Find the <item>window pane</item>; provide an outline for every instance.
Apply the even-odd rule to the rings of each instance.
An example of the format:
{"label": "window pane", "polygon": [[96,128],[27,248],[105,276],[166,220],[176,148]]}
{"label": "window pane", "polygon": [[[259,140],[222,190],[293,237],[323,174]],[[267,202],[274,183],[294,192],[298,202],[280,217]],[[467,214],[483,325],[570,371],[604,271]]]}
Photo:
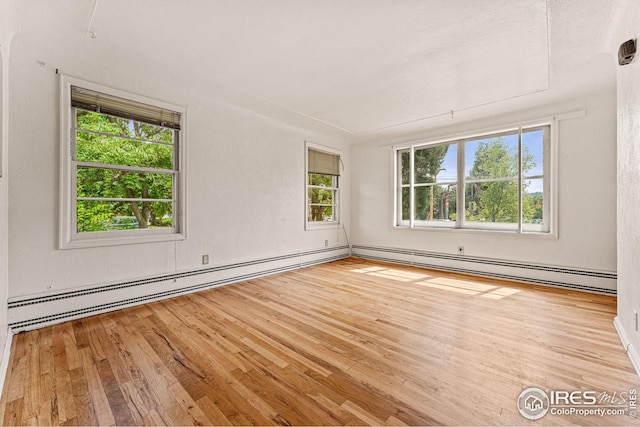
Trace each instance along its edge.
{"label": "window pane", "polygon": [[399,153],[400,166],[399,164],[401,178],[401,184],[410,184],[410,151],[403,151]]}
{"label": "window pane", "polygon": [[465,143],[465,178],[472,179],[509,178],[518,176],[518,133],[511,135],[469,141]]}
{"label": "window pane", "polygon": [[334,179],[337,180],[337,177],[331,175],[317,174],[308,174],[308,185],[313,185],[327,187],[337,187],[337,183],[334,185]]}
{"label": "window pane", "polygon": [[173,176],[168,174],[146,173],[86,167],[80,166],[77,170],[77,197],[123,198],[140,198],[163,199],[172,199]]}
{"label": "window pane", "polygon": [[114,202],[92,201],[77,201],[77,232],[105,231],[152,228],[164,228],[173,226],[172,211],[173,204],[169,202]]}
{"label": "window pane", "polygon": [[309,188],[308,191],[308,204],[314,204],[329,205],[333,204],[334,200],[334,190],[327,190],[316,188]]}
{"label": "window pane", "polygon": [[544,180],[542,179],[523,180],[523,231],[548,231],[548,225],[544,213]]}
{"label": "window pane", "polygon": [[518,186],[517,181],[503,181],[499,182],[467,183],[465,186],[465,222],[498,223],[517,224],[519,219],[518,208]]}
{"label": "window pane", "polygon": [[456,185],[435,185],[415,188],[415,221],[451,221],[451,226],[455,226],[456,212]]}
{"label": "window pane", "polygon": [[116,136],[122,136],[159,142],[169,143],[173,143],[173,131],[167,128],[139,122],[134,120],[125,119],[80,109],[76,109],[76,127],[80,129],[103,133],[107,133]]}
{"label": "window pane", "polygon": [[173,168],[173,146],[142,142],[120,138],[81,132],[77,132],[76,145],[77,143],[77,152],[76,157],[77,161],[117,165],[133,166],[172,170]]}
{"label": "window pane", "polygon": [[308,221],[312,222],[327,221],[334,221],[333,209],[333,205],[309,205]]}
{"label": "window pane", "polygon": [[457,146],[453,144],[416,149],[415,151],[414,166],[415,183],[451,182],[457,180]]}
{"label": "window pane", "polygon": [[549,127],[542,128],[544,129],[530,130],[531,131],[524,130],[522,136],[523,152],[522,156],[523,174],[525,176],[542,176],[544,173],[544,133]]}
{"label": "window pane", "polygon": [[409,221],[410,219],[410,189],[409,187],[406,187],[402,188],[401,196],[402,198],[401,202],[402,210],[402,220],[405,221]]}

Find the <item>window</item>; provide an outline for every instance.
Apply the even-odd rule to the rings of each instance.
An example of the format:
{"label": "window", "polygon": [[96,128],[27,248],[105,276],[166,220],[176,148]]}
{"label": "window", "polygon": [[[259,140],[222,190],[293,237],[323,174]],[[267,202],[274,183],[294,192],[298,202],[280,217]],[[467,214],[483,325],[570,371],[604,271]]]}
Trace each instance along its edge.
{"label": "window", "polygon": [[307,154],[306,193],[307,191],[306,204],[307,228],[312,228],[315,226],[335,225],[339,223],[339,190],[340,168],[340,153],[336,151],[309,143],[307,143]]}
{"label": "window", "polygon": [[551,229],[550,122],[540,125],[521,127],[512,130],[429,144],[418,144],[395,150],[396,178],[396,214],[395,225],[413,228],[427,228],[475,229],[509,231],[524,233],[549,233]]}
{"label": "window", "polygon": [[184,213],[182,200],[181,147],[183,143],[181,125],[185,113],[181,109],[63,76],[63,184],[62,247],[70,247],[143,242],[184,238]]}
{"label": "window", "polygon": [[456,170],[457,152],[455,145],[437,145],[437,146],[415,149],[412,157],[411,150],[401,150],[402,192],[402,215],[403,223],[410,221],[413,213],[413,222],[421,226],[444,227],[454,227],[456,214],[457,176]]}

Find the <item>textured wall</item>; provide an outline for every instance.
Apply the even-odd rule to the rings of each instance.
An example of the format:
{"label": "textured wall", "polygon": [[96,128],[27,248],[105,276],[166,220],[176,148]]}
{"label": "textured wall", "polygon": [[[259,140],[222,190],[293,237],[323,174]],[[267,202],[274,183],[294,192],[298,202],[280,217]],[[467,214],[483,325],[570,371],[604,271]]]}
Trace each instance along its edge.
{"label": "textured wall", "polygon": [[[617,102],[618,108],[617,122],[618,126],[618,202],[617,206],[618,226],[617,238],[618,256],[618,315],[616,325],[626,344],[631,346],[630,355],[636,364],[636,369],[640,368],[638,356],[640,349],[640,332],[636,331],[634,310],[640,312],[640,145],[640,59],[637,54],[633,63],[618,68],[618,98]],[[640,36],[640,3],[633,1],[628,3],[624,21],[620,23],[618,44]]]}
{"label": "textured wall", "polygon": [[[10,264],[9,269],[10,298],[61,292],[65,290],[201,268],[201,255],[209,254],[210,266],[320,248],[345,243],[344,232],[336,230],[304,231],[305,167],[305,139],[342,150],[345,164],[349,165],[349,151],[345,140],[339,136],[272,119],[226,103],[215,90],[172,70],[156,70],[153,63],[142,57],[137,61],[114,62],[109,68],[104,66],[105,57],[86,41],[84,34],[57,35],[61,39],[53,40],[22,32],[14,36],[11,52],[11,143],[9,149],[13,173],[9,189],[9,212],[11,220],[9,235]],[[54,68],[65,74],[187,107],[187,239],[183,241],[65,250],[58,250],[59,166],[59,78]],[[343,221],[349,221],[349,169],[342,176]],[[55,53],[60,43],[66,44],[75,54]]]}
{"label": "textured wall", "polygon": [[9,344],[7,299],[9,291],[8,272],[8,170],[7,166],[8,126],[8,88],[9,50],[11,39],[9,20],[9,11],[6,2],[0,2],[0,104],[0,154],[2,174],[0,178],[0,385],[2,384],[8,363],[8,354],[4,354],[5,346]]}

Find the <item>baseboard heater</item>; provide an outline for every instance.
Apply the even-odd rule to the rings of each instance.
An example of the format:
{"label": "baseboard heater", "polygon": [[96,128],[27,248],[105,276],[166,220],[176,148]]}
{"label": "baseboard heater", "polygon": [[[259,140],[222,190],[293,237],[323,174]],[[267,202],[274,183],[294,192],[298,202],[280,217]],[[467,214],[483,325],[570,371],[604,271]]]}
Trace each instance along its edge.
{"label": "baseboard heater", "polygon": [[[284,272],[290,271],[342,259],[349,257],[349,245],[333,247],[224,265],[203,269],[154,276],[140,279],[102,285],[70,291],[39,296],[12,299],[8,302],[9,316],[9,326],[14,333],[127,307],[168,298]],[[175,283],[180,285],[167,289],[167,285]],[[33,316],[34,311],[38,313],[37,317]]]}
{"label": "baseboard heater", "polygon": [[516,281],[601,294],[616,295],[617,273],[612,272],[565,267],[468,256],[463,256],[432,252],[354,244],[352,248],[354,255],[363,258],[426,268]]}

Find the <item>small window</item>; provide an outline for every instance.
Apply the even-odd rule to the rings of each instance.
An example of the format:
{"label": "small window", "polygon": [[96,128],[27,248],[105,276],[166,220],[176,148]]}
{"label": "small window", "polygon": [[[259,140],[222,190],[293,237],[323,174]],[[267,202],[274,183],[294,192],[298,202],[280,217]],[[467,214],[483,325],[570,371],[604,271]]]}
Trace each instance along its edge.
{"label": "small window", "polygon": [[447,228],[549,233],[551,229],[550,201],[551,197],[550,154],[550,123],[531,127],[522,127],[509,131],[431,144],[418,144],[395,151],[396,174],[396,226],[404,226],[412,228]]}
{"label": "small window", "polygon": [[315,226],[335,225],[339,223],[339,199],[340,161],[340,154],[333,150],[307,143],[307,158],[306,189],[307,193],[306,202],[306,218],[307,228],[312,228]]}
{"label": "small window", "polygon": [[164,105],[84,82],[64,78],[63,91],[65,103],[63,149],[65,215],[63,215],[63,247],[74,247],[74,242],[86,242],[82,246],[93,246],[92,241],[102,244],[134,243],[183,237],[182,176],[180,167],[182,138],[181,126],[184,111]]}

